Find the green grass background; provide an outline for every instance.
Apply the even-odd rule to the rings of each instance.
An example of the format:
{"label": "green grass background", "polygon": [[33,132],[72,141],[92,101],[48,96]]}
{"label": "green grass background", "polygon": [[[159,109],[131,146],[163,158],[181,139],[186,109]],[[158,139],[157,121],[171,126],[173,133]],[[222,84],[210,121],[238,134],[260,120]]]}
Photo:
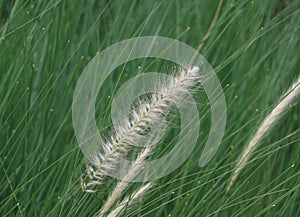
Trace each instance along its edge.
{"label": "green grass background", "polygon": [[[47,1],[1,0],[0,7],[0,216],[94,216],[100,209],[116,180],[111,180],[94,194],[83,193],[80,187],[79,177],[84,171],[84,157],[78,146],[72,126],[71,105],[76,82],[86,65],[98,52],[119,41],[138,36],[157,35],[177,39],[195,48],[204,43],[201,53],[216,71],[223,88],[227,104],[227,127],[222,143],[215,157],[203,169],[197,166],[210,126],[209,108],[204,101],[199,108],[201,120],[201,132],[194,152],[181,167],[166,177],[157,180],[156,184],[140,202],[126,212],[124,216],[300,216],[300,173],[299,156],[300,152],[299,103],[295,103],[263,141],[231,190],[226,195],[226,188],[235,162],[249,139],[265,116],[274,106],[279,98],[299,74],[300,62],[300,2],[296,0],[235,1],[229,0],[222,3],[218,18],[207,39],[203,40],[215,15],[219,1],[194,0],[190,1],[145,1],[51,0]],[[110,105],[114,90],[131,77],[144,71],[162,69],[168,72],[168,64],[154,60],[132,62],[109,77],[102,88],[97,101],[97,119],[99,123],[99,130],[108,133]],[[134,186],[127,193],[133,192]]]}

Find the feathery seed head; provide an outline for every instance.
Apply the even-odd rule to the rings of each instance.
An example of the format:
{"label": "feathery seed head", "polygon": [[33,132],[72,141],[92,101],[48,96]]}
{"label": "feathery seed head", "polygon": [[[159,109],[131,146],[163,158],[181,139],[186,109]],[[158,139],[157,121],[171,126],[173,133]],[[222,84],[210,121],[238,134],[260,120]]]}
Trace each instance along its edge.
{"label": "feathery seed head", "polygon": [[132,111],[130,117],[124,120],[116,127],[114,132],[107,141],[102,144],[102,153],[98,152],[94,154],[94,161],[97,165],[98,176],[102,177],[102,179],[114,169],[118,167],[119,159],[127,155],[132,148],[132,146],[145,146],[145,144],[151,145],[151,141],[157,141],[153,138],[160,129],[157,128],[161,126],[161,121],[165,115],[169,112],[173,104],[183,99],[186,93],[186,90],[190,90],[194,86],[200,82],[199,68],[195,66],[191,68],[181,68],[177,74],[171,79],[164,82],[160,82],[157,88],[157,92],[151,94],[151,97],[147,100],[140,101],[137,108]]}

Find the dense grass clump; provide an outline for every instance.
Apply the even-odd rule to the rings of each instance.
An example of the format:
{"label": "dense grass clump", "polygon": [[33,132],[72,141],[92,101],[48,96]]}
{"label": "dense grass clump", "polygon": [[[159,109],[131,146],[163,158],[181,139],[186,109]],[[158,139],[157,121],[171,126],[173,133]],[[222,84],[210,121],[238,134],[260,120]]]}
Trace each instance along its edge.
{"label": "dense grass clump", "polygon": [[[300,216],[300,166],[298,162],[300,152],[299,97],[295,97],[283,114],[253,152],[229,190],[228,186],[241,154],[263,121],[280,102],[282,96],[299,76],[300,60],[300,2],[296,0],[233,1],[168,1],[100,1],[94,0],[82,1],[60,0],[39,1],[24,0],[0,1],[0,216],[96,216],[119,181],[109,177],[93,194],[82,191],[80,177],[86,180],[85,158],[80,150],[74,134],[71,108],[75,85],[84,68],[97,53],[122,40],[139,36],[156,35],[177,39],[199,50],[215,70],[224,90],[227,106],[227,124],[224,138],[218,152],[204,168],[198,168],[198,162],[210,129],[210,110],[205,91],[196,96],[201,124],[197,146],[186,162],[172,173],[150,184],[135,183],[127,187],[110,211],[117,214],[122,208],[123,216]],[[172,63],[157,59],[148,58],[129,62],[118,68],[107,78],[98,95],[95,115],[101,135],[108,137],[112,129],[110,116],[112,99],[119,87],[129,79],[141,73],[155,71],[169,74],[174,71]],[[151,157],[158,158],[172,148],[172,140],[179,133],[177,128],[166,130],[164,146],[160,146]],[[181,119],[174,115],[173,126]]]}

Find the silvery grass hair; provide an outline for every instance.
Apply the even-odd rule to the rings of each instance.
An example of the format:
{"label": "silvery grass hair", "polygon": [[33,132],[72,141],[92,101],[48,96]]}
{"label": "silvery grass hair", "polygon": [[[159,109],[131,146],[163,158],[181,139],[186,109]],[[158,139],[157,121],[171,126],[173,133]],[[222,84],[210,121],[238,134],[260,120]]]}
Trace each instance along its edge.
{"label": "silvery grass hair", "polygon": [[251,156],[251,155],[258,146],[260,141],[261,141],[266,134],[266,133],[270,131],[275,124],[277,123],[284,113],[290,106],[294,101],[300,94],[300,75],[298,78],[283,96],[273,110],[267,116],[262,122],[258,128],[258,129],[250,141],[245,148],[240,157],[240,158],[235,166],[232,177],[231,178],[227,188],[227,192],[228,192],[236,180],[241,171],[246,165]]}
{"label": "silvery grass hair", "polygon": [[[92,187],[103,185],[106,175],[118,167],[120,158],[126,157],[131,150],[133,145],[148,144],[150,143],[146,140],[151,138],[146,136],[149,131],[149,129],[156,125],[170,110],[173,105],[184,98],[186,94],[186,90],[190,90],[198,85],[201,79],[198,67],[195,66],[191,68],[180,68],[179,72],[171,79],[158,86],[157,92],[152,93],[148,100],[138,102],[138,108],[133,110],[129,118],[122,121],[107,141],[102,144],[102,152],[94,153],[95,162],[97,162],[97,166],[86,165],[87,173],[90,179],[87,183],[82,180],[82,186],[85,191],[89,192],[93,192],[97,191]],[[109,211],[111,207],[121,195],[127,187],[129,183],[141,170],[145,162],[146,158],[150,155],[155,144],[152,143],[141,150],[136,158],[131,165],[127,173],[122,180],[118,182],[116,186],[104,204],[100,212],[100,216],[109,215],[110,217]],[[136,192],[137,195],[141,195],[151,187],[153,183],[147,183]],[[116,213],[122,210],[113,210],[112,213]]]}
{"label": "silvery grass hair", "polygon": [[150,138],[147,135],[149,128],[154,127],[159,123],[164,115],[166,115],[173,104],[184,97],[187,89],[190,89],[200,82],[199,68],[195,66],[191,68],[181,68],[176,76],[172,79],[159,87],[157,92],[151,94],[150,100],[146,101],[140,101],[137,109],[133,110],[130,117],[125,120],[124,119],[108,139],[102,145],[102,152],[94,153],[94,160],[97,164],[96,166],[86,165],[87,173],[91,181],[87,183],[82,182],[82,187],[92,192],[93,190],[86,188],[91,186],[103,184],[105,176],[119,166],[119,159],[126,156],[133,146],[139,146],[148,142],[145,140]]}

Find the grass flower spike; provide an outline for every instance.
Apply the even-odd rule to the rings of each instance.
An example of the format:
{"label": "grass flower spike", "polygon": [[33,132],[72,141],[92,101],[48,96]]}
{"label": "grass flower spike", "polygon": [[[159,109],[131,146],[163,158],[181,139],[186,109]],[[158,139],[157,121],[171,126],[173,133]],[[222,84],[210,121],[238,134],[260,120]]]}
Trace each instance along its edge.
{"label": "grass flower spike", "polygon": [[281,100],[277,105],[271,112],[263,121],[260,125],[258,129],[244,150],[238,162],[235,167],[232,177],[227,188],[227,191],[229,191],[231,187],[234,183],[242,169],[244,168],[254,150],[258,147],[259,143],[266,133],[278,122],[280,118],[283,114],[289,107],[291,103],[295,100],[300,93],[300,77],[298,77],[298,78],[284,95]]}
{"label": "grass flower spike", "polygon": [[[88,168],[88,171],[93,171],[94,176],[90,177],[96,179],[86,185],[98,185],[109,172],[117,166],[119,158],[126,156],[133,144],[137,144],[144,143],[145,147],[141,151],[122,180],[118,183],[106,201],[101,210],[100,216],[106,215],[111,207],[122,194],[129,184],[129,181],[138,175],[142,168],[146,159],[151,154],[154,143],[149,144],[149,137],[145,136],[149,131],[149,128],[153,128],[161,119],[165,115],[169,112],[172,105],[182,99],[186,95],[186,91],[190,89],[200,82],[199,67],[194,67],[189,69],[182,68],[176,76],[159,86],[156,93],[152,93],[149,101],[140,101],[138,109],[133,111],[131,117],[123,122],[124,124],[119,126],[113,136],[105,143],[103,145],[104,154],[96,153],[97,159],[99,163],[98,167],[94,170]],[[152,137],[156,137],[153,133]]]}
{"label": "grass flower spike", "polygon": [[199,83],[200,80],[199,67],[194,67],[189,69],[182,68],[176,76],[168,82],[163,85],[160,85],[156,93],[151,94],[150,100],[146,101],[139,101],[139,108],[133,111],[130,117],[122,122],[111,136],[102,146],[102,152],[95,153],[94,158],[97,163],[97,167],[87,166],[87,171],[92,181],[85,185],[90,185],[94,183],[97,185],[103,183],[103,179],[112,171],[119,166],[119,159],[127,155],[134,145],[139,146],[145,146],[145,144],[149,143],[149,137],[145,136],[149,133],[149,128],[154,128],[168,112],[173,103],[181,99],[186,94],[186,90],[189,89]]}

